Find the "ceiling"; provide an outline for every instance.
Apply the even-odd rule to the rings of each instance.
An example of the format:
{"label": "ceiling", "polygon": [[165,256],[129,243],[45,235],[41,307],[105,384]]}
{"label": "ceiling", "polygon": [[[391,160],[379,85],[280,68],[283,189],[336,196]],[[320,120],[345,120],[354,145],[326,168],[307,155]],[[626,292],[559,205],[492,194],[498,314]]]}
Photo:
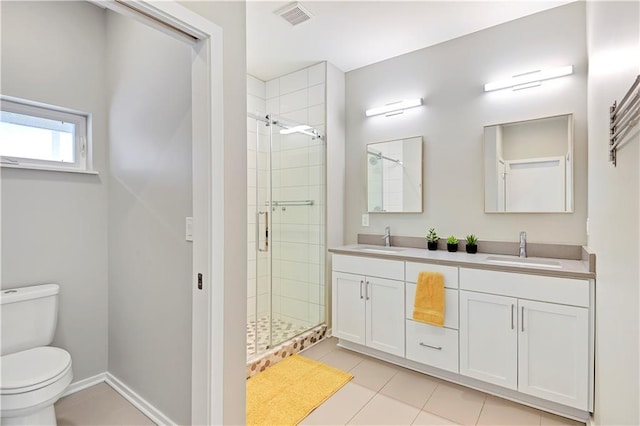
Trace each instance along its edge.
{"label": "ceiling", "polygon": [[325,60],[346,72],[393,57],[433,45],[531,14],[569,3],[574,0],[448,1],[301,1],[302,6],[312,14],[312,18],[296,26],[290,24],[272,12],[291,2],[287,1],[248,1],[246,5],[247,21],[247,61],[248,73],[265,81]]}

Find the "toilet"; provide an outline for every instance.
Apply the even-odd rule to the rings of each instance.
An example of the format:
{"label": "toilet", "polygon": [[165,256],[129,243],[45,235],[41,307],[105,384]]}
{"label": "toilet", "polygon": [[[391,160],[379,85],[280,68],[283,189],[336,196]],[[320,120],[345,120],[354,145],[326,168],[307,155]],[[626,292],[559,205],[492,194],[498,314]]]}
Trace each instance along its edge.
{"label": "toilet", "polygon": [[0,383],[0,421],[1,425],[56,425],[54,404],[63,394],[73,379],[71,356],[67,351],[49,345],[53,339],[57,321],[59,285],[54,284],[0,290],[1,339],[0,344],[0,364],[1,368]]}

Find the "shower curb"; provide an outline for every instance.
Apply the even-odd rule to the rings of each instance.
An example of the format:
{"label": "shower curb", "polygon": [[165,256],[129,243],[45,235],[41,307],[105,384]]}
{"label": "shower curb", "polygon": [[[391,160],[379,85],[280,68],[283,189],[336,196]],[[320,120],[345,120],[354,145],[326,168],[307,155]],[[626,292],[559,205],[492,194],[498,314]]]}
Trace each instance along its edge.
{"label": "shower curb", "polygon": [[247,363],[246,374],[247,379],[273,365],[285,358],[301,351],[325,338],[327,334],[327,326],[324,324],[316,327],[293,338],[281,344],[266,352],[258,359],[254,359]]}

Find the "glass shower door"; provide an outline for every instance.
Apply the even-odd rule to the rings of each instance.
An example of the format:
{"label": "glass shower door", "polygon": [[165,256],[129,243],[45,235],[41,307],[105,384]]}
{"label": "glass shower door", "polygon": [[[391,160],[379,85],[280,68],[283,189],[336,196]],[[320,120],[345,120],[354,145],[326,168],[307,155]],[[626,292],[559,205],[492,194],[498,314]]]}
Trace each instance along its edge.
{"label": "glass shower door", "polygon": [[265,351],[271,346],[271,323],[272,319],[271,302],[271,249],[270,235],[272,218],[271,211],[271,127],[263,121],[256,120],[256,133],[250,136],[248,150],[248,205],[249,227],[248,232],[250,243],[248,249],[248,307],[247,330],[247,354],[248,358]]}
{"label": "glass shower door", "polygon": [[256,357],[266,350],[294,337],[325,321],[324,255],[325,251],[324,238],[325,150],[323,138],[312,132],[289,132],[283,124],[269,116],[258,116],[255,133],[249,131],[248,158],[248,216],[249,220],[247,350],[248,358]]}

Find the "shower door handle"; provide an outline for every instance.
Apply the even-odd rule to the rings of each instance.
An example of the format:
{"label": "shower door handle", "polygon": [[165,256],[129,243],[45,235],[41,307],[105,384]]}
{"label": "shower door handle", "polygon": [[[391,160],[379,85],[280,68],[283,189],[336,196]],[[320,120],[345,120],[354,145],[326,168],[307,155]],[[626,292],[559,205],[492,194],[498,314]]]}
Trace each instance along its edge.
{"label": "shower door handle", "polygon": [[260,246],[260,240],[259,242],[260,234],[260,219],[257,224],[258,232],[258,250],[261,252],[268,252],[269,248],[269,211],[258,211],[258,219],[264,215],[265,219],[265,237],[264,248]]}

